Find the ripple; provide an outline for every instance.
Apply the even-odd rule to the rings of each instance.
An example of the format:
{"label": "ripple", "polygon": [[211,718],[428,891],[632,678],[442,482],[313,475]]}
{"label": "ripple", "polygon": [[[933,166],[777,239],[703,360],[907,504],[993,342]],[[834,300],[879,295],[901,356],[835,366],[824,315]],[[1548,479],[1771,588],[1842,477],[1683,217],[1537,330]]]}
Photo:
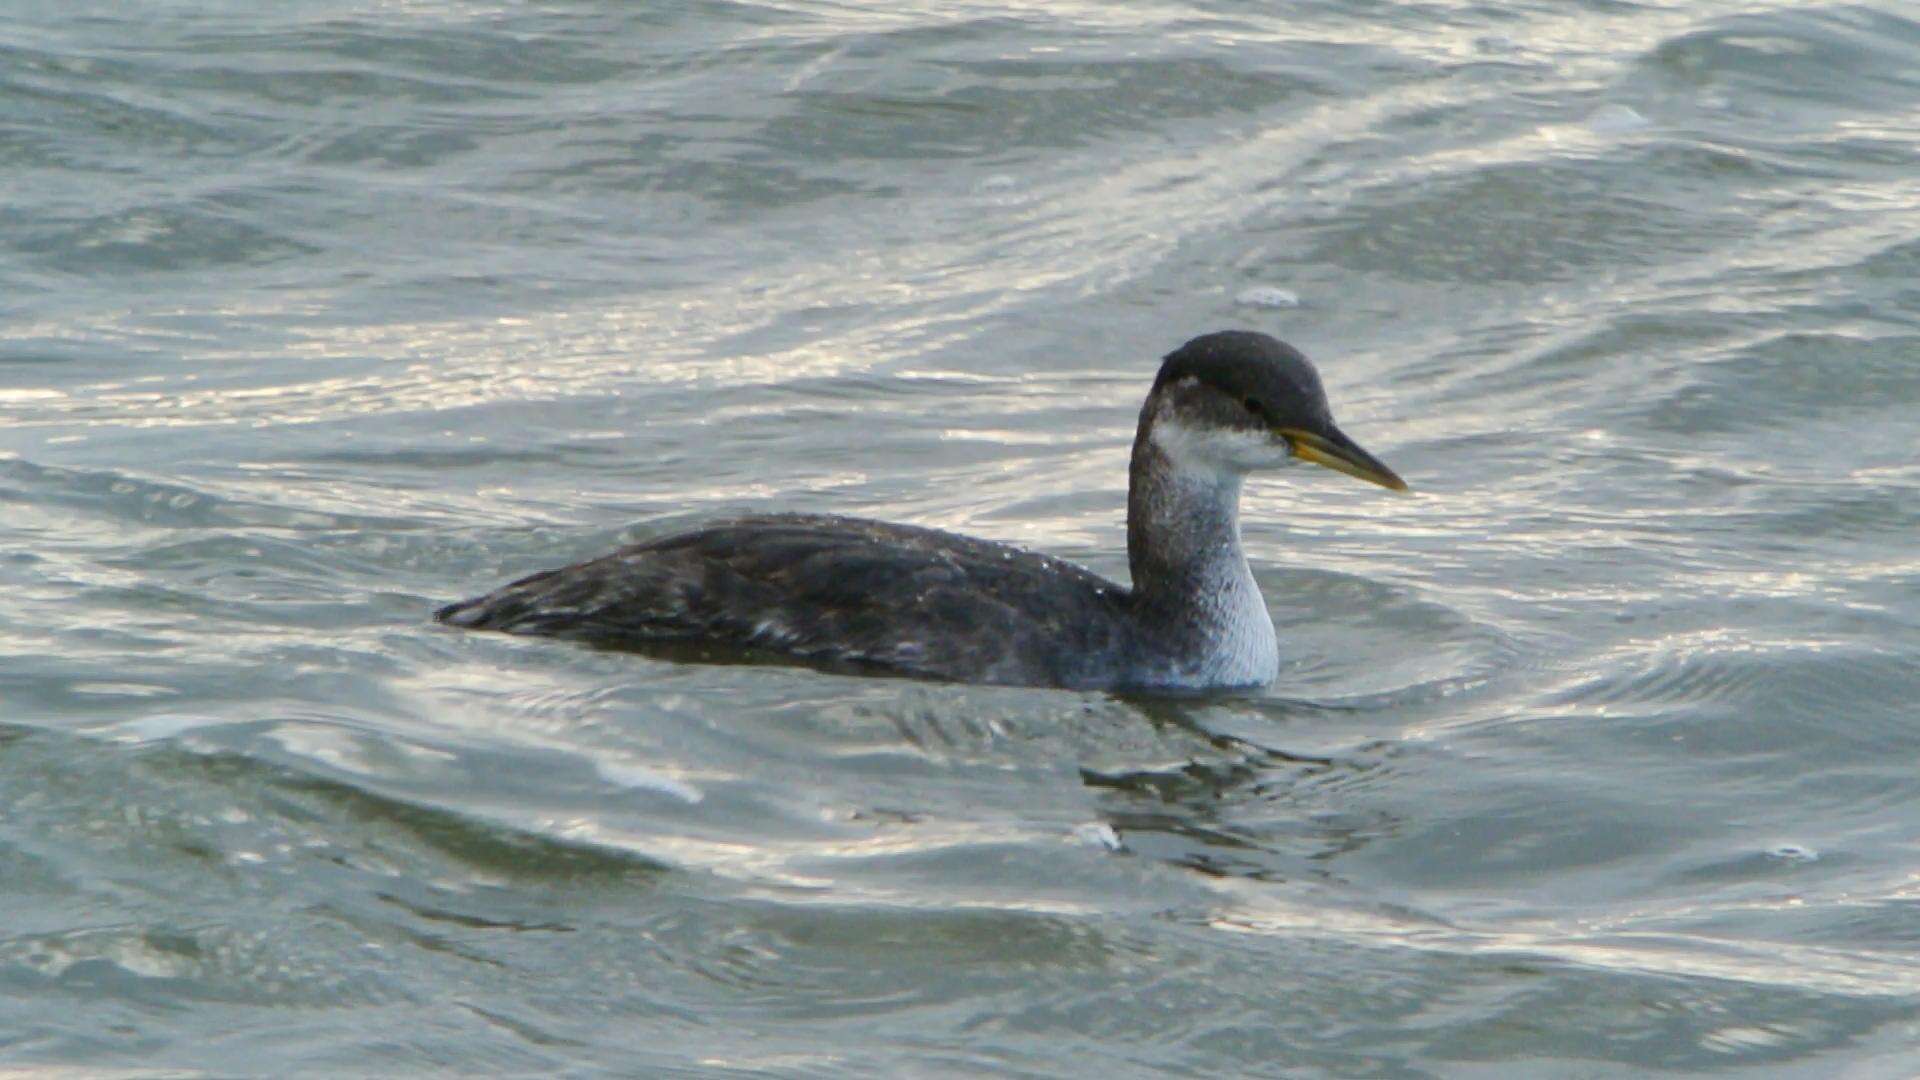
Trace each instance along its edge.
{"label": "ripple", "polygon": [[[1780,437],[1790,439],[1811,425],[1884,409],[1888,403],[1912,400],[1920,391],[1920,374],[1910,362],[1920,336],[1901,334],[1864,338],[1855,334],[1779,333],[1736,349],[1721,351],[1690,370],[1690,383],[1651,408],[1638,421],[1651,431],[1693,436],[1762,428],[1788,428]],[[1783,425],[1780,410],[1783,402],[1791,402],[1791,421]]]}
{"label": "ripple", "polygon": [[28,972],[40,993],[67,1000],[109,1000],[155,1006],[186,1001],[302,1008],[389,1004],[405,999],[403,990],[375,974],[346,972],[330,961],[332,950],[317,942],[287,942],[269,927],[248,930],[222,929],[175,931],[129,928],[98,929],[18,937],[0,941],[0,968],[15,977]]}
{"label": "ripple", "polygon": [[76,469],[40,464],[16,458],[0,460],[0,496],[11,496],[12,500],[89,511],[108,521],[168,528],[371,529],[386,530],[404,524],[397,519],[372,516],[336,515],[270,501],[227,497],[213,490],[112,469]]}
{"label": "ripple", "polygon": [[[1005,58],[944,61],[946,72],[914,85],[888,87],[884,77],[860,76],[854,63],[832,65],[813,78],[797,96],[797,109],[769,124],[762,139],[769,147],[788,153],[825,142],[860,159],[934,158],[1006,153],[1020,148],[1066,149],[1134,128],[1143,120],[1196,120],[1257,112],[1314,93],[1315,84],[1290,71],[1245,71],[1209,57],[1182,60],[1114,59],[1091,60]],[[832,88],[850,82],[866,84],[858,94]],[[951,49],[952,35],[941,33],[942,49]]]}
{"label": "ripple", "polygon": [[[382,795],[357,785],[227,755],[178,757],[162,748],[166,763],[177,769],[195,771],[226,784],[252,785],[267,780],[284,813],[318,815],[322,819],[402,840],[415,852],[445,859],[486,881],[565,882],[581,886],[645,883],[664,868],[633,854],[488,822],[458,811]],[[389,851],[368,862],[370,867],[382,866],[397,853]],[[368,844],[370,854],[384,845]]]}
{"label": "ripple", "polygon": [[241,219],[231,208],[205,203],[198,205],[147,205],[42,228],[36,238],[17,245],[55,269],[72,274],[118,276],[137,271],[177,271],[265,264],[315,253],[316,247]]}
{"label": "ripple", "polygon": [[1328,705],[1361,709],[1385,709],[1470,690],[1513,664],[1519,653],[1516,644],[1505,634],[1443,604],[1423,600],[1408,591],[1361,578],[1321,572],[1297,572],[1261,581],[1277,626],[1281,628],[1284,665],[1278,688],[1290,698],[1311,698]]}
{"label": "ripple", "polygon": [[[221,4],[123,17],[25,8],[0,29],[3,325],[0,329],[0,864],[0,1006],[23,1061],[56,1069],[301,1073],[1410,1074],[1424,1071],[1832,1072],[1867,1055],[1895,1075],[1913,1010],[1914,526],[1916,24],[1893,6],[1419,5],[893,8],[696,1],[649,8],[384,3],[334,11]],[[849,511],[1011,538],[1122,573],[1125,447],[1154,357],[1217,320],[1270,328],[1318,358],[1344,423],[1417,480],[1419,499],[1373,500],[1330,477],[1280,476],[1249,491],[1248,537],[1291,663],[1271,693],[1191,702],[833,677],[790,667],[694,665],[431,627],[428,600],[747,506]],[[1265,306],[1264,282],[1312,302]]]}
{"label": "ripple", "polygon": [[117,163],[75,135],[110,137],[113,142],[162,152],[215,153],[247,144],[226,125],[197,117],[189,109],[161,107],[137,87],[145,70],[125,61],[78,55],[54,49],[23,47],[10,42],[0,46],[0,55],[8,60],[9,77],[0,81],[0,101],[7,104],[8,112],[34,137],[4,142],[18,165],[126,171],[124,160]]}
{"label": "ripple", "polygon": [[[1693,85],[1709,85],[1745,93],[1763,93],[1789,99],[1871,110],[1900,108],[1900,102],[1920,99],[1920,80],[1912,74],[1920,68],[1920,22],[1862,5],[1787,12],[1769,12],[1718,19],[1712,26],[1665,41],[1651,54],[1650,63],[1674,79]],[[1837,68],[1863,73],[1864,82],[1834,81],[1820,76]],[[1881,89],[1870,94],[1863,91],[1870,85]]]}
{"label": "ripple", "polygon": [[1440,177],[1411,190],[1398,183],[1369,195],[1358,209],[1326,224],[1314,251],[1315,259],[1356,271],[1404,280],[1485,284],[1579,281],[1611,267],[1646,265],[1652,260],[1698,253],[1714,240],[1726,241],[1745,232],[1746,220],[1735,213],[1648,190],[1642,182],[1645,149],[1604,164],[1532,160],[1510,165],[1487,166]]}
{"label": "ripple", "polygon": [[[1899,660],[1857,647],[1834,648],[1815,643],[1764,643],[1730,639],[1721,631],[1649,641],[1618,648],[1603,666],[1605,673],[1554,693],[1552,703],[1608,711],[1647,709],[1675,712],[1691,718],[1691,723],[1709,723],[1712,717],[1746,716],[1754,721],[1800,714],[1803,723],[1816,723],[1821,703],[1849,698],[1863,685],[1891,686],[1898,681]],[[1755,751],[1778,737],[1786,740],[1781,749],[1787,753],[1798,737],[1784,730],[1768,735],[1769,724],[1748,724],[1741,737]],[[1890,733],[1858,724],[1842,735],[1870,744]]]}

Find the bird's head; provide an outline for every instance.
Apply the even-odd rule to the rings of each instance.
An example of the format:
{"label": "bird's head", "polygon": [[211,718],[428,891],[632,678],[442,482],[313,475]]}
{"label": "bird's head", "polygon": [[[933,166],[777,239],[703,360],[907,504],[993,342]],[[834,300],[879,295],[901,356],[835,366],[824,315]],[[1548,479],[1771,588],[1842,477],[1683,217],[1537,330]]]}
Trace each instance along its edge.
{"label": "bird's head", "polygon": [[1221,331],[1194,338],[1165,358],[1142,412],[1142,434],[1179,466],[1238,474],[1305,460],[1400,492],[1408,487],[1398,475],[1335,426],[1317,371],[1298,350],[1268,335],[1249,331]]}

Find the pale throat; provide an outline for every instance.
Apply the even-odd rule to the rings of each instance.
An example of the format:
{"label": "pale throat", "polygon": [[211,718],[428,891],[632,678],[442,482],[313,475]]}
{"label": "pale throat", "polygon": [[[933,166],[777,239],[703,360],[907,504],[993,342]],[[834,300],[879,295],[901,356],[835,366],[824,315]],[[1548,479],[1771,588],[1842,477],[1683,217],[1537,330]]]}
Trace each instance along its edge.
{"label": "pale throat", "polygon": [[1214,433],[1196,433],[1163,419],[1136,442],[1129,510],[1129,552],[1135,590],[1142,597],[1142,615],[1176,632],[1191,634],[1178,676],[1215,683],[1265,684],[1277,672],[1277,644],[1271,619],[1242,549],[1238,509],[1246,469],[1228,460]]}

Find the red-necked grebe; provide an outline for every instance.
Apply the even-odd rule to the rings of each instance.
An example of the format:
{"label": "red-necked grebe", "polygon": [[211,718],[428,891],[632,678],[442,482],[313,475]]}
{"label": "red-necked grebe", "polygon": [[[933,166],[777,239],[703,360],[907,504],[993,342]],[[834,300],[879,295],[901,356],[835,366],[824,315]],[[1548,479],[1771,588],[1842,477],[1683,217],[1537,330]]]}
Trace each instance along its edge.
{"label": "red-necked grebe", "polygon": [[1165,358],[1141,411],[1131,459],[1127,523],[1131,589],[1061,560],[1006,545],[925,528],[826,515],[768,515],[737,518],[630,546],[593,560],[532,575],[489,594],[442,608],[435,617],[448,625],[634,646],[691,642],[775,652],[832,667],[971,682],[1097,689],[1187,691],[1265,686],[1277,675],[1279,654],[1274,627],[1242,550],[1237,514],[1242,481],[1248,472],[1306,460],[1400,491],[1404,481],[1335,427],[1317,372],[1297,350],[1263,333],[1227,330],[1195,338]]}

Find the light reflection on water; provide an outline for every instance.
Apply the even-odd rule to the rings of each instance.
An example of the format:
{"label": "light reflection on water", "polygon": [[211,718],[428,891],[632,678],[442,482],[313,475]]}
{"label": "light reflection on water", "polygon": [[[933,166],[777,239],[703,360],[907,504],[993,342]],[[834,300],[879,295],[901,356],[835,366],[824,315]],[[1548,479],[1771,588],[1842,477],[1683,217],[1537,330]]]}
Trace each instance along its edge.
{"label": "light reflection on water", "polygon": [[[1408,1075],[1914,1071],[1913,671],[1920,670],[1913,440],[1920,25],[1896,5],[1378,6],[1336,2],[1272,12],[1242,5],[699,5],[668,11],[427,3],[183,9],[130,22],[33,8],[0,31],[11,199],[0,226],[0,896],[0,1056],[26,1068],[228,1071],[650,1072]],[[1126,449],[1155,358],[1193,334],[1233,324],[1279,332],[1319,361],[1343,427],[1410,479],[1410,499],[1295,470],[1248,486],[1245,533],[1288,657],[1269,694],[1185,703],[877,680],[452,633],[425,621],[435,603],[716,514],[762,508],[863,513],[1013,540],[1123,576]]]}

